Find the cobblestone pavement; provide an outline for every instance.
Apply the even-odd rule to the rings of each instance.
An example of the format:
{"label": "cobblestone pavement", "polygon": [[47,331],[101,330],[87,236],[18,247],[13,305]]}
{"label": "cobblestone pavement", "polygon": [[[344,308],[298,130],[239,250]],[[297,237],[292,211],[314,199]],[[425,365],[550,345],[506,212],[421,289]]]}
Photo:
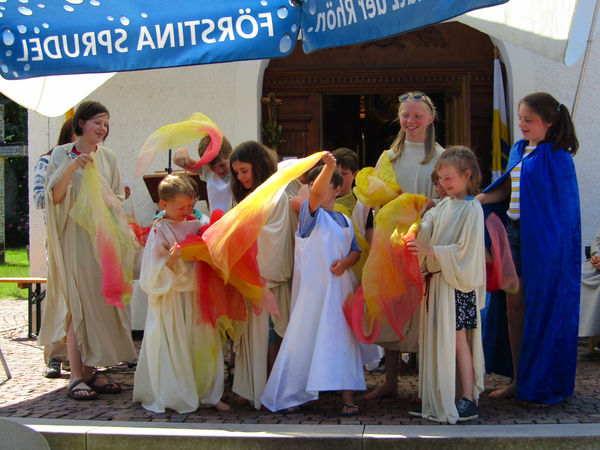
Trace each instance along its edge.
{"label": "cobblestone pavement", "polygon": [[[265,410],[257,411],[247,405],[237,405],[230,386],[226,386],[223,400],[233,406],[231,412],[223,413],[211,408],[203,408],[191,414],[178,414],[173,411],[161,414],[148,412],[131,400],[134,369],[124,364],[110,368],[111,377],[124,384],[125,390],[117,395],[104,395],[93,401],[81,402],[69,399],[66,394],[67,377],[64,373],[61,379],[47,379],[42,376],[43,364],[43,351],[34,340],[27,339],[27,302],[23,300],[0,300],[0,346],[14,378],[7,380],[0,366],[0,416],[55,419],[100,420],[155,422],[253,424],[311,424],[416,425],[434,423],[423,419],[409,416],[408,396],[417,390],[417,375],[413,374],[399,377],[399,395],[395,398],[390,398],[369,402],[362,400],[362,393],[357,395],[360,412],[359,416],[351,418],[340,417],[341,399],[337,393],[322,393],[320,399],[310,404],[309,408],[298,414],[275,414]],[[533,407],[511,400],[489,400],[485,392],[480,401],[479,412],[480,418],[466,423],[471,424],[547,424],[600,423],[600,380],[598,376],[600,365],[600,357],[591,357],[587,352],[587,342],[582,340],[580,344],[575,395],[561,404],[543,407]],[[506,383],[508,378],[494,375],[486,375],[486,392]],[[383,381],[383,373],[366,373],[367,385],[369,390]]]}

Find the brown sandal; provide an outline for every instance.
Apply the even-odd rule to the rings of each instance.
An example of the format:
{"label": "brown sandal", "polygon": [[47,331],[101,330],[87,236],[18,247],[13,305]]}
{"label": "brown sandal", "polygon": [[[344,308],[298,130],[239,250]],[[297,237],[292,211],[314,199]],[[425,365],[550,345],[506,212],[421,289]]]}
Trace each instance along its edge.
{"label": "brown sandal", "polygon": [[[86,384],[83,379],[79,378],[74,381],[68,385],[68,393],[69,398],[80,401],[84,401],[97,399],[98,395],[97,391]],[[79,395],[80,392],[86,392],[88,395]],[[82,384],[86,387],[76,387]]]}
{"label": "brown sandal", "polygon": [[[122,391],[122,387],[117,383],[110,380],[107,376],[99,374],[96,371],[92,376],[86,383],[88,385],[95,391],[100,394],[117,394]],[[105,382],[107,383],[99,385],[95,383],[100,380],[100,376],[107,381]]]}

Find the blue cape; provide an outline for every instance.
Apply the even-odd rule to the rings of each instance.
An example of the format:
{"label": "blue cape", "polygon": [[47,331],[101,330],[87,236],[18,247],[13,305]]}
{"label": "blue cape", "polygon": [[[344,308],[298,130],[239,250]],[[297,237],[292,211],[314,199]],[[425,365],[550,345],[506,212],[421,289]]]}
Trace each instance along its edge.
{"label": "blue cape", "polygon": [[[581,268],[581,229],[578,185],[572,156],[564,150],[552,150],[553,143],[545,143],[540,145],[523,160],[521,172],[520,193],[521,212],[520,217],[522,274],[525,309],[525,318],[519,365],[516,399],[544,403],[555,403],[573,394],[577,354]],[[494,190],[510,176],[510,170],[521,160],[527,141],[521,140],[512,145],[506,173],[483,192]]]}

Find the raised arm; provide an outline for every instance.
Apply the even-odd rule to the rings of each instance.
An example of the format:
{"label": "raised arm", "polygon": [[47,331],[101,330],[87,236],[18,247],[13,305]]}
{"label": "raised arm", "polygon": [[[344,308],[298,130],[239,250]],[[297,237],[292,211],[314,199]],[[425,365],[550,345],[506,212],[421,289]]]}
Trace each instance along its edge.
{"label": "raised arm", "polygon": [[322,156],[325,166],[319,174],[314,182],[310,192],[309,201],[309,210],[312,215],[319,207],[327,194],[332,175],[336,167],[336,159],[329,151]]}

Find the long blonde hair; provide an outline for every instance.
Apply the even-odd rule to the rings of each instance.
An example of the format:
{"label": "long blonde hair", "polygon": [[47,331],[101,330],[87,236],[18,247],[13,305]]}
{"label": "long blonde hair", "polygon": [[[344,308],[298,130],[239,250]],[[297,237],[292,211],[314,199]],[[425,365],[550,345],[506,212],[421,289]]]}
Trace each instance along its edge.
{"label": "long blonde hair", "polygon": [[[426,165],[431,161],[435,154],[435,147],[436,143],[435,136],[435,129],[434,122],[437,117],[436,109],[431,99],[426,94],[416,91],[408,92],[399,96],[398,117],[400,115],[403,105],[410,101],[416,101],[423,102],[427,107],[434,119],[427,127],[424,145],[425,145],[425,157],[419,164]],[[404,150],[404,145],[406,138],[406,133],[400,126],[400,129],[390,148],[393,154],[390,159],[391,163],[401,156]]]}

